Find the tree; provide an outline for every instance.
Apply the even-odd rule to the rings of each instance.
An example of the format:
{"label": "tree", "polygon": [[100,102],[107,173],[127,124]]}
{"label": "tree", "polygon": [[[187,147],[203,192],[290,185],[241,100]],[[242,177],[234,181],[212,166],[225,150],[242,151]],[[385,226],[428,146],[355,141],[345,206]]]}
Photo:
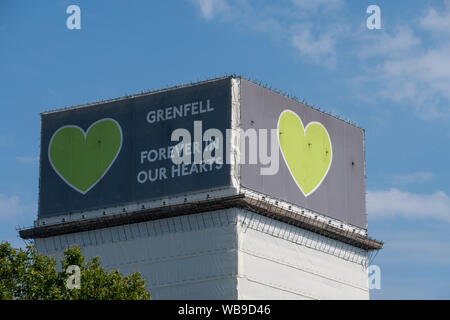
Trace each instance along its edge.
{"label": "tree", "polygon": [[[38,254],[34,246],[27,246],[25,250],[12,248],[8,242],[0,243],[0,299],[40,299],[61,300],[94,299],[104,300],[109,299],[150,299],[150,295],[145,289],[145,281],[138,272],[123,277],[118,270],[107,272],[102,268],[98,256],[86,263],[79,247],[75,246],[64,251],[64,256],[61,261],[62,270],[58,271],[56,267],[56,261],[49,257]],[[80,289],[69,289],[66,284],[67,280],[70,275],[65,272],[70,265],[78,266],[80,270]]]}

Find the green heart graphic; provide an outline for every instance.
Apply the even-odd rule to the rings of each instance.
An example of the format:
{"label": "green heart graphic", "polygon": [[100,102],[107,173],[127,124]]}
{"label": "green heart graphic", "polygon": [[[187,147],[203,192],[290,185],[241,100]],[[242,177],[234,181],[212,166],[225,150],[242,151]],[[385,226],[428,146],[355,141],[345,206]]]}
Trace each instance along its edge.
{"label": "green heart graphic", "polygon": [[302,120],[297,114],[290,110],[285,110],[280,115],[278,122],[278,138],[281,151],[289,170],[297,185],[304,195],[307,196],[314,192],[319,187],[326,176],[331,166],[332,160],[332,147],[330,138],[328,133],[324,126],[318,122],[311,122],[304,128]]}
{"label": "green heart graphic", "polygon": [[94,122],[85,133],[80,127],[72,125],[61,127],[55,132],[50,140],[48,154],[50,162],[57,174],[71,187],[84,195],[90,190],[102,179],[114,162],[121,149],[122,143],[122,132],[119,123],[113,119],[107,118]]}

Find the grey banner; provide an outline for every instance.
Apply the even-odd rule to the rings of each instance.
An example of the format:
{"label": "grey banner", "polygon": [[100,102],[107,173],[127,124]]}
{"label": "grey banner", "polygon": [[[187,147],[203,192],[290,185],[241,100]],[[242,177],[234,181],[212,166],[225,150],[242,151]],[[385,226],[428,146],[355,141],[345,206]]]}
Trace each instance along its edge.
{"label": "grey banner", "polygon": [[323,180],[318,186],[316,190],[305,196],[288,168],[280,149],[279,168],[278,175],[260,175],[261,166],[246,164],[241,166],[241,182],[243,186],[301,206],[362,228],[366,228],[365,187],[364,138],[364,131],[357,127],[274,92],[243,79],[241,83],[241,121],[243,131],[251,128],[260,129],[277,129],[278,121],[281,113],[287,109],[296,113],[301,119],[305,127],[313,121],[321,123],[327,130],[331,141],[332,149],[332,160],[328,171]]}
{"label": "grey banner", "polygon": [[178,142],[171,142],[171,133],[178,128],[184,128],[189,130],[194,141],[194,121],[202,121],[202,132],[210,128],[217,128],[224,134],[230,123],[230,78],[217,80],[141,96],[76,108],[41,114],[41,150],[40,167],[39,218],[43,218],[75,211],[97,209],[117,205],[136,202],[201,190],[222,187],[230,184],[230,175],[229,166],[216,164],[176,165],[167,156],[169,146],[174,146]]}

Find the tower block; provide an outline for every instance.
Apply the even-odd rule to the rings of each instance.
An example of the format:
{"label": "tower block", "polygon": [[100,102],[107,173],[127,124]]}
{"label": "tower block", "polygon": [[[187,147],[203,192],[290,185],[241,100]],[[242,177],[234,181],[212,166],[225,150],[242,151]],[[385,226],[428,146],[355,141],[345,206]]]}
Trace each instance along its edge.
{"label": "tower block", "polygon": [[39,253],[60,259],[67,247],[78,245],[87,259],[99,256],[103,267],[126,274],[139,271],[145,279],[153,299],[369,299],[368,268],[371,254],[382,248],[383,243],[368,237],[365,198],[364,130],[354,125],[241,77],[229,76],[197,83],[42,113],[41,118],[41,149],[38,216],[33,227],[18,231],[23,239],[33,239]]}

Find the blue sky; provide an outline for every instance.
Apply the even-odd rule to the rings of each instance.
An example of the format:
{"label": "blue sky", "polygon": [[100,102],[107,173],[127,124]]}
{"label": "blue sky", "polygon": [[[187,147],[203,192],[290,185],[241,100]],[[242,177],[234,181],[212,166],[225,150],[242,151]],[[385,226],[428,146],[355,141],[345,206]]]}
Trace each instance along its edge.
{"label": "blue sky", "polygon": [[[241,74],[298,97],[328,112],[353,121],[366,129],[366,158],[369,235],[386,242],[373,263],[382,267],[382,289],[370,291],[373,299],[408,298],[450,298],[450,233],[449,146],[450,136],[450,1],[364,1],[322,0],[260,1],[230,0],[139,1],[11,1],[0,1],[0,109],[0,240],[7,240],[17,246],[23,245],[15,230],[16,225],[31,226],[36,216],[38,186],[40,111],[96,101],[231,73]],[[366,7],[376,3],[381,9],[382,30],[366,29]],[[81,30],[67,30],[66,7],[75,3],[81,7]]]}

